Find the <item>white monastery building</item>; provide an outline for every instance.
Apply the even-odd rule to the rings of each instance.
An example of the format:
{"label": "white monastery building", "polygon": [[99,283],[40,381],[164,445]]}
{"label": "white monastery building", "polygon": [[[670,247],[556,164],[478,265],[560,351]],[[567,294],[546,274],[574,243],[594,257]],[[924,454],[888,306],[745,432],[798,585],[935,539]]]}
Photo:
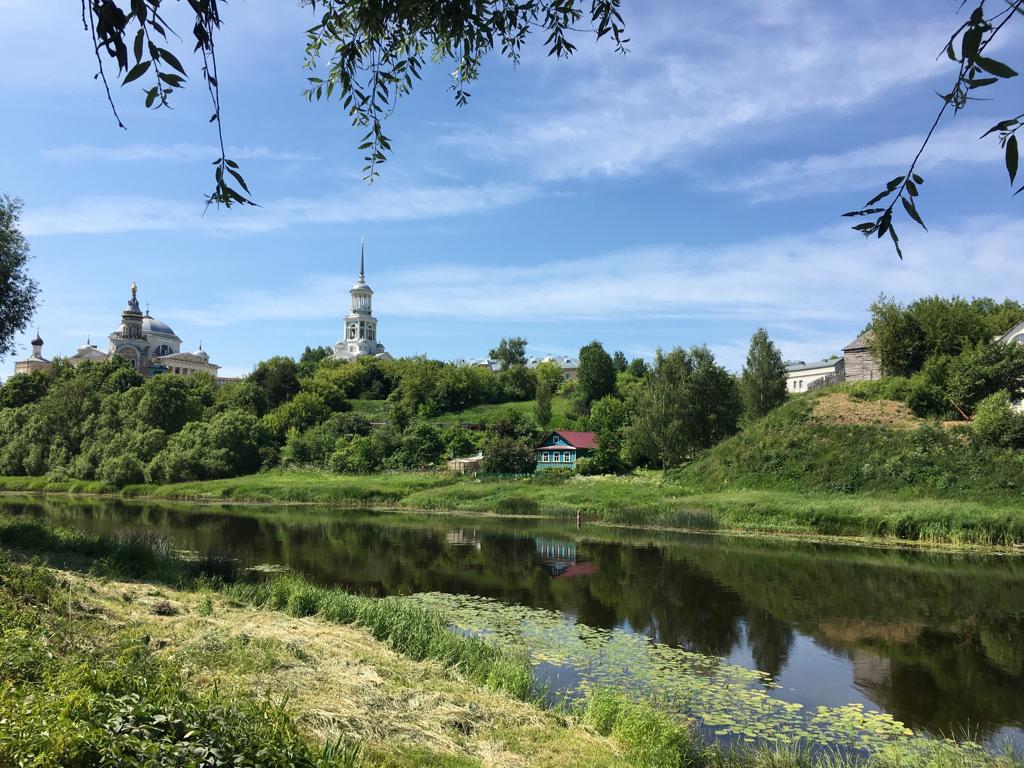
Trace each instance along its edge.
{"label": "white monastery building", "polygon": [[[141,310],[137,296],[138,288],[133,282],[129,301],[122,313],[120,326],[109,335],[107,351],[102,351],[89,340],[66,360],[72,365],[88,362],[102,362],[116,355],[128,360],[137,371],[147,377],[161,373],[184,375],[203,373],[216,377],[219,366],[211,363],[201,344],[195,352],[181,352],[182,341],[168,325]],[[52,362],[42,357],[42,339],[38,334],[32,342],[32,356],[15,364],[15,373],[26,373],[49,368]]]}
{"label": "white monastery building", "polygon": [[372,356],[378,359],[389,360],[393,359],[377,339],[377,321],[372,312],[372,302],[373,292],[365,279],[365,244],[361,243],[359,278],[350,290],[351,304],[350,312],[345,318],[345,328],[344,337],[335,344],[333,356],[336,360],[350,361],[360,357]]}

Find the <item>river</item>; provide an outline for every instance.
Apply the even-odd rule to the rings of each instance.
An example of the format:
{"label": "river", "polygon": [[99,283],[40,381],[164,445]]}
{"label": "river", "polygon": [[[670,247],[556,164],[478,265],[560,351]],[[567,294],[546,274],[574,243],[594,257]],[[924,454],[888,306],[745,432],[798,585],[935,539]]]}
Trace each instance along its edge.
{"label": "river", "polygon": [[[236,554],[247,563],[286,565],[315,581],[373,595],[436,593],[493,599],[488,604],[543,610],[571,627],[586,627],[623,637],[645,637],[655,645],[710,657],[727,666],[761,671],[767,696],[811,708],[856,705],[890,715],[916,732],[970,737],[994,748],[1007,741],[1024,746],[1024,556],[866,547],[772,539],[625,530],[565,521],[331,510],[306,507],[221,507],[42,498],[0,498],[0,511],[92,533],[111,534],[127,529],[157,530],[185,550]],[[549,678],[557,682],[563,670],[553,669]]]}

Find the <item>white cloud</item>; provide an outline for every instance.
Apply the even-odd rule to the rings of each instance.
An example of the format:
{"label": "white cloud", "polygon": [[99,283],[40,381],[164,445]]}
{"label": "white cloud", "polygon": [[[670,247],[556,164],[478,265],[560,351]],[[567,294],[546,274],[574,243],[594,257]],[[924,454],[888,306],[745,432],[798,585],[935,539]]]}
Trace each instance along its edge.
{"label": "white cloud", "polygon": [[[218,148],[212,145],[189,143],[177,143],[164,145],[136,143],[120,146],[75,145],[41,150],[44,158],[62,162],[105,161],[120,162],[209,162],[220,155]],[[276,150],[263,146],[236,146],[226,148],[227,156],[234,160],[259,160],[301,162],[315,160],[315,156],[307,153],[284,150]]]}
{"label": "white cloud", "polygon": [[[442,144],[461,147],[481,159],[522,164],[538,178],[553,179],[635,175],[671,163],[685,163],[703,151],[735,141],[754,142],[758,134],[818,113],[839,114],[876,99],[897,87],[920,82],[944,69],[933,50],[956,18],[932,14],[928,23],[894,23],[881,3],[833,4],[794,2],[783,5],[766,3],[714,6],[705,11],[687,8],[683,16],[665,20],[657,9],[631,26],[631,53],[625,57],[586,55],[540,110],[535,104],[546,92],[541,86],[530,93],[531,103],[493,127],[451,131],[441,139]],[[532,73],[542,84],[547,71],[564,63],[534,65]],[[895,56],[899,64],[883,65]]]}
{"label": "white cloud", "polygon": [[[900,263],[888,243],[859,238],[847,229],[835,227],[812,233],[702,248],[669,245],[639,248],[577,260],[555,260],[519,267],[465,265],[399,270],[374,279],[378,313],[383,317],[422,319],[472,318],[477,321],[531,321],[538,307],[557,307],[560,324],[580,323],[584,337],[625,321],[637,327],[687,328],[685,337],[653,339],[644,334],[652,347],[709,342],[730,365],[741,365],[750,331],[764,324],[789,358],[810,359],[838,352],[867,323],[867,306],[881,292],[905,299],[949,291],[949,274],[958,274],[957,291],[965,295],[1004,296],[1008,286],[1024,284],[1024,264],[1017,258],[1024,222],[1011,219],[973,219],[949,229],[905,234],[907,260]],[[336,318],[346,305],[351,278],[327,274],[305,275],[295,287],[228,293],[205,304],[216,309],[178,308],[169,313],[199,325],[227,326],[238,323]],[[730,328],[744,328],[742,337],[726,341],[721,336]]]}
{"label": "white cloud", "polygon": [[[757,201],[785,199],[867,186],[882,186],[889,177],[905,169],[920,147],[924,133],[865,146],[835,154],[817,154],[802,158],[767,162],[756,168],[748,175],[713,183],[709,186],[717,191],[745,193]],[[991,163],[1000,159],[998,144],[978,140],[991,126],[992,121],[970,120],[950,125],[934,135],[917,167],[922,175],[939,166],[962,163]]]}
{"label": "white cloud", "polygon": [[103,196],[78,198],[66,204],[34,208],[26,211],[22,221],[23,232],[29,236],[121,233],[143,231],[191,231],[209,234],[243,234],[281,230],[293,225],[418,220],[473,214],[518,204],[536,196],[539,190],[531,186],[519,184],[490,184],[459,186],[389,186],[378,184],[373,187],[357,186],[350,193],[313,198],[289,197],[263,201],[260,208],[204,211],[202,203],[189,204],[179,200],[139,196],[131,197]]}

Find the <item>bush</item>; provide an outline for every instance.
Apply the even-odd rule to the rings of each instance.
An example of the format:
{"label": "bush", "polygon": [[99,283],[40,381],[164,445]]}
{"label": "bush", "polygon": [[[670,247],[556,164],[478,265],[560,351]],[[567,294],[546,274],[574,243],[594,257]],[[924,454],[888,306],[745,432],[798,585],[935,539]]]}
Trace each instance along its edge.
{"label": "bush", "polygon": [[1024,416],[1013,410],[1009,394],[1003,390],[987,397],[978,404],[972,424],[972,438],[982,445],[1016,448],[1024,447]]}
{"label": "bush", "polygon": [[126,485],[144,482],[144,468],[141,461],[133,455],[118,455],[104,459],[99,466],[97,474],[98,479],[117,487],[122,487]]}

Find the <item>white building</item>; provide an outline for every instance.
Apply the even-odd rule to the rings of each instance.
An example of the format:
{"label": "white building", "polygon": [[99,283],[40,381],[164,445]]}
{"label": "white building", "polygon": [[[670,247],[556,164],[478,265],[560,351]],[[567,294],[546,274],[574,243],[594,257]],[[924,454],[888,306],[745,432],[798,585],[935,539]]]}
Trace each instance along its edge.
{"label": "white building", "polygon": [[[73,366],[86,362],[103,362],[116,355],[128,360],[137,371],[147,377],[160,373],[170,373],[180,375],[203,373],[216,377],[219,367],[209,361],[209,355],[200,347],[196,352],[181,352],[182,341],[168,325],[141,310],[137,296],[138,288],[134,282],[131,287],[131,297],[122,313],[120,326],[109,335],[107,352],[102,351],[89,340],[66,360]],[[38,335],[32,342],[33,354],[28,360],[16,362],[16,373],[50,368],[51,362],[41,356],[42,340]]]}
{"label": "white building", "polygon": [[824,384],[843,381],[844,369],[844,358],[837,357],[832,359],[817,361],[810,363],[798,363],[786,367],[787,387],[788,392],[793,393],[806,392],[811,385],[820,382]]}
{"label": "white building", "polygon": [[344,338],[335,344],[333,358],[339,360],[351,361],[359,357],[372,356],[378,359],[391,360],[391,355],[385,351],[384,346],[377,339],[377,321],[372,312],[372,290],[365,280],[365,271],[364,244],[361,244],[360,265],[359,277],[355,285],[350,289],[351,309],[345,320],[345,329]]}

